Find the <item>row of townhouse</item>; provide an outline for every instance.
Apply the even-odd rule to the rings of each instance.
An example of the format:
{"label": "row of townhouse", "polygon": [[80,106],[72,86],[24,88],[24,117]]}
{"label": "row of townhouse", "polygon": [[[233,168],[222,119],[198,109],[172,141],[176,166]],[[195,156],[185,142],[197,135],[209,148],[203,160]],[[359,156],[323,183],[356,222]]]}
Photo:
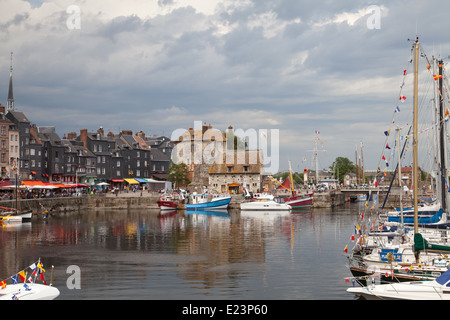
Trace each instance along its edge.
{"label": "row of townhouse", "polygon": [[166,180],[170,163],[171,145],[168,137],[146,137],[142,131],[135,134],[129,130],[124,130],[118,134],[110,132],[105,135],[102,127],[94,132],[90,132],[86,129],[81,129],[79,134],[72,132],[66,135],[61,139],[56,132],[54,127],[32,125],[24,113],[11,110],[5,111],[4,106],[0,105],[0,161],[2,178],[15,179],[12,168],[18,167],[21,180],[36,180],[55,183],[79,183],[91,185],[101,182],[114,183],[124,182],[124,179],[145,179]]}

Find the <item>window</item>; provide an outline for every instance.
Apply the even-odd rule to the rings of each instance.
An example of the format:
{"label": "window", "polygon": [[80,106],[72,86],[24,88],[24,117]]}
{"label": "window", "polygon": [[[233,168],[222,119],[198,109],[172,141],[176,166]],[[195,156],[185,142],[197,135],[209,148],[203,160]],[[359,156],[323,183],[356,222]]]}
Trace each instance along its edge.
{"label": "window", "polygon": [[243,169],[244,167],[244,172],[248,172],[249,170],[249,166],[244,166]]}
{"label": "window", "polygon": [[120,165],[120,161],[117,161],[117,166],[119,169]]}
{"label": "window", "polygon": [[233,166],[227,166],[227,172],[231,173],[233,170]]}

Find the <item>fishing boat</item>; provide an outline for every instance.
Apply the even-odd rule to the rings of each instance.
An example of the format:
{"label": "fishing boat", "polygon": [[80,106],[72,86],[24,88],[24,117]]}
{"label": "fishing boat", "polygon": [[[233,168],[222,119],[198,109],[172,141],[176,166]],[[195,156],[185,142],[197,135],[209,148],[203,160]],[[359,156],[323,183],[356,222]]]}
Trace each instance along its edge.
{"label": "fishing boat", "polygon": [[180,201],[180,198],[179,200],[178,196],[171,194],[163,194],[157,202],[158,205],[161,210],[174,210],[178,209]]}
{"label": "fishing boat", "polygon": [[187,202],[185,205],[185,210],[208,210],[223,209],[227,209],[229,204],[231,201],[231,196],[227,195],[217,195],[206,193],[202,194],[198,194],[194,193],[188,197]]}
{"label": "fishing boat", "polygon": [[347,292],[369,299],[379,299],[424,300],[450,300],[450,270],[448,270],[434,280],[426,281],[414,281],[398,283],[380,284],[379,285],[373,284],[362,287],[352,287],[347,289]]}

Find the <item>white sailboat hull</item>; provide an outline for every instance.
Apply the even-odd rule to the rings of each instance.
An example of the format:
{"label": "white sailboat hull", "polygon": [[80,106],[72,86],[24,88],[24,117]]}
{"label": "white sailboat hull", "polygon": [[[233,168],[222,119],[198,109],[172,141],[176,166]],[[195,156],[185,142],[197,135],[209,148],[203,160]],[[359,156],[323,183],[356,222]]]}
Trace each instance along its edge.
{"label": "white sailboat hull", "polygon": [[426,281],[422,282],[419,281],[415,282],[396,283],[381,285],[371,285],[367,287],[356,287],[348,288],[347,292],[372,300],[373,299],[418,300],[450,300],[450,290],[443,287],[434,281]]}

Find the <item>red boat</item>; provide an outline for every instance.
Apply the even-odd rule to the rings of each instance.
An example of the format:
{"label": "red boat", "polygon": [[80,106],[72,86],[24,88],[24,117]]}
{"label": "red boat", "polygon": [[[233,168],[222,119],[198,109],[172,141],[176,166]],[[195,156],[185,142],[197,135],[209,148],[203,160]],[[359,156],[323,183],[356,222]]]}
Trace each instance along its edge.
{"label": "red boat", "polygon": [[179,201],[178,197],[176,197],[173,195],[164,195],[160,197],[160,198],[157,202],[158,205],[161,210],[176,210],[178,207]]}
{"label": "red boat", "polygon": [[296,195],[295,192],[291,197],[287,197],[283,198],[284,202],[285,203],[292,207],[292,209],[311,207],[313,202],[313,198],[314,192],[312,192],[312,193],[300,195]]}

